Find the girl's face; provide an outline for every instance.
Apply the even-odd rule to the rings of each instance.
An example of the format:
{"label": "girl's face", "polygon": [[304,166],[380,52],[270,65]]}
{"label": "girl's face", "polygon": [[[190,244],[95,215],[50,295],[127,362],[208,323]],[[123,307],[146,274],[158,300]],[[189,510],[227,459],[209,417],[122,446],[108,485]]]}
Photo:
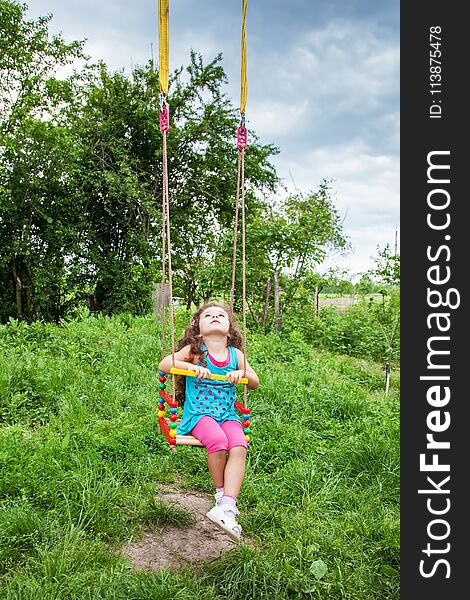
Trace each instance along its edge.
{"label": "girl's face", "polygon": [[215,333],[223,334],[228,336],[230,327],[229,317],[226,311],[221,307],[213,306],[215,307],[210,307],[203,311],[199,319],[199,325],[200,333],[203,337],[210,334]]}

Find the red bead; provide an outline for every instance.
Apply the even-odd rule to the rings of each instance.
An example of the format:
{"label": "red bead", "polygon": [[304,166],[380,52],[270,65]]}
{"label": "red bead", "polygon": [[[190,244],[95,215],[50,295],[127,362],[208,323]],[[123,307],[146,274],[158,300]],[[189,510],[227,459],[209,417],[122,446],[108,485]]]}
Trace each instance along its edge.
{"label": "red bead", "polygon": [[248,420],[244,420],[242,424],[244,428],[248,428],[250,426],[250,422]]}
{"label": "red bead", "polygon": [[166,377],[162,376],[160,376],[159,379],[160,382],[164,383],[166,381]]}
{"label": "red bead", "polygon": [[172,445],[176,445],[176,439],[174,438],[170,438],[169,442],[171,446]]}
{"label": "red bead", "polygon": [[158,409],[162,411],[166,410],[165,409],[165,405],[161,403],[158,404]]}
{"label": "red bead", "polygon": [[177,419],[177,415],[175,414],[171,414],[170,417],[170,421],[175,422]]}

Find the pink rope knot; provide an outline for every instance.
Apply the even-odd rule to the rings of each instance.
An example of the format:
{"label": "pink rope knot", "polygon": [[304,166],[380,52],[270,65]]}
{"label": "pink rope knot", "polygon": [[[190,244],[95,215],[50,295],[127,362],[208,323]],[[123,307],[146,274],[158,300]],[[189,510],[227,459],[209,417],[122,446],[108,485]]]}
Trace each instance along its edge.
{"label": "pink rope knot", "polygon": [[244,151],[247,147],[247,130],[245,126],[244,125],[240,125],[237,130],[237,147],[239,151]]}
{"label": "pink rope knot", "polygon": [[161,109],[160,116],[160,129],[161,133],[170,131],[169,130],[169,112],[168,105],[166,104],[165,103]]}

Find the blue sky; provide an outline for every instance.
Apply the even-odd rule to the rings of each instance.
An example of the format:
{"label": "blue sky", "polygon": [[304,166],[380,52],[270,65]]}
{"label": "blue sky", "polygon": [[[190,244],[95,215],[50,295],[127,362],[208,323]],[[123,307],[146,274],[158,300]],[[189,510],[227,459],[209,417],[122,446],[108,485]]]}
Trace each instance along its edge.
{"label": "blue sky", "polygon": [[[352,277],[374,266],[377,246],[394,245],[396,228],[399,233],[399,0],[290,0],[248,0],[247,21],[247,64],[248,98],[246,112],[249,127],[254,128],[262,143],[272,143],[281,149],[273,161],[287,190],[278,192],[279,199],[296,189],[304,193],[316,189],[323,178],[331,179],[335,205],[344,221],[342,226],[354,250],[346,257],[332,256],[317,269],[322,272],[331,267],[346,269]],[[85,51],[95,60],[103,59],[112,70],[130,71],[133,65],[142,64],[158,52],[157,0],[100,0],[76,0],[67,3],[62,0],[26,0],[30,18],[52,13],[50,31],[61,32],[66,40],[86,39]],[[170,70],[187,64],[191,48],[201,53],[207,62],[221,51],[229,82],[226,90],[238,107],[240,95],[241,0],[170,0]]]}

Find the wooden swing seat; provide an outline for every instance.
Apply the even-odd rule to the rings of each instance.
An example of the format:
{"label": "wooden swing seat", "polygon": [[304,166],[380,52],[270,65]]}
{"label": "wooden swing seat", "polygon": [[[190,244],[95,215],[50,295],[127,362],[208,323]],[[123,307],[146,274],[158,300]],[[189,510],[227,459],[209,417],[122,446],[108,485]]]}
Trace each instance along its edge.
{"label": "wooden swing seat", "polygon": [[[176,445],[185,445],[192,446],[203,447],[203,444],[196,438],[190,434],[182,435],[177,434],[175,438],[176,442],[175,446]],[[159,421],[160,430],[163,435],[165,435],[165,425],[162,429],[162,426],[161,420],[165,421],[168,429],[169,429],[170,419],[168,418],[160,418]],[[177,425],[179,425],[181,418],[176,420]]]}
{"label": "wooden swing seat", "polygon": [[[174,451],[174,446],[179,445],[184,445],[200,447],[204,447],[200,440],[190,434],[171,436],[169,431],[172,431],[170,425],[172,421],[169,417],[163,416],[159,416],[158,421],[160,431],[170,444],[171,447]],[[178,406],[172,395],[163,388],[158,391],[161,398],[160,402],[168,404],[172,408],[177,408]],[[249,419],[250,409],[239,402],[235,401],[235,408],[245,419]],[[190,376],[195,376],[194,371],[186,371],[174,368],[170,370],[175,374],[182,374]],[[214,375],[210,378],[225,380],[226,378],[220,375]],[[181,420],[179,417],[174,422],[178,426]],[[247,382],[247,378],[243,378]]]}

